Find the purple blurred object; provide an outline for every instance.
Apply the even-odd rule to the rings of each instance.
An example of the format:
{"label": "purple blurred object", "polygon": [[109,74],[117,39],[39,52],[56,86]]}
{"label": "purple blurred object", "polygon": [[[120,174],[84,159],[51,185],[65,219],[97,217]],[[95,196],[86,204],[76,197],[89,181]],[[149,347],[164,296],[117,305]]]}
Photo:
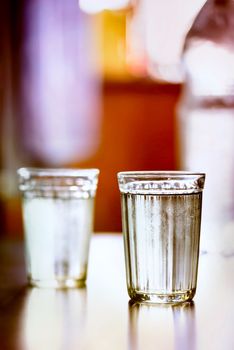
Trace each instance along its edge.
{"label": "purple blurred object", "polygon": [[76,0],[65,1],[61,0],[37,0],[26,3],[24,11],[24,31],[22,52],[21,83],[21,108],[22,118],[21,133],[24,151],[29,157],[45,164],[57,166],[70,162],[81,161],[91,156],[96,152],[99,141],[100,113],[100,80],[98,68],[97,51],[92,19],[80,11]]}

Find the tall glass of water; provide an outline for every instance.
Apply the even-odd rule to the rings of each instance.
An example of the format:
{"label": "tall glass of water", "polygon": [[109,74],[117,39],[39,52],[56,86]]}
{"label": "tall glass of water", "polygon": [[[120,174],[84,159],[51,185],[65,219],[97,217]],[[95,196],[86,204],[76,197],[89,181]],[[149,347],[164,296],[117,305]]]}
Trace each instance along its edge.
{"label": "tall glass of water", "polygon": [[55,287],[59,288],[76,287],[84,285],[86,280],[90,239],[93,228],[93,216],[94,200],[97,186],[99,170],[95,169],[50,169],[22,168],[18,170],[19,184],[19,188],[22,194],[23,216],[25,236],[26,254],[26,263],[29,282],[31,285],[41,287]]}
{"label": "tall glass of water", "polygon": [[196,290],[199,250],[202,198],[202,193],[206,174],[201,173],[181,172],[166,172],[149,171],[145,172],[118,172],[118,179],[122,204],[122,218],[124,239],[127,285],[129,295],[131,299],[141,302],[170,303],[176,303],[190,300],[194,297]]}

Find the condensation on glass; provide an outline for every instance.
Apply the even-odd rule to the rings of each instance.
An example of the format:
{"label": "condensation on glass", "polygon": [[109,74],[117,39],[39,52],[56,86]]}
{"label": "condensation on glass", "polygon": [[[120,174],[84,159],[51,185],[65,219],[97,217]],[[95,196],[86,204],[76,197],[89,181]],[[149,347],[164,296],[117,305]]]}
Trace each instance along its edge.
{"label": "condensation on glass", "polygon": [[86,280],[90,239],[93,228],[93,214],[94,200],[96,192],[99,170],[95,169],[46,169],[22,168],[18,170],[19,182],[19,188],[22,193],[23,216],[25,233],[26,255],[26,261],[29,284],[41,287],[54,287],[61,288],[83,286]]}
{"label": "condensation on glass", "polygon": [[204,185],[205,175],[201,173],[175,172],[120,172],[118,176],[119,185],[122,201],[122,217],[124,237],[127,284],[129,296],[136,301],[169,303],[182,302],[193,298],[196,291],[197,272],[198,266],[202,197],[202,192]]}

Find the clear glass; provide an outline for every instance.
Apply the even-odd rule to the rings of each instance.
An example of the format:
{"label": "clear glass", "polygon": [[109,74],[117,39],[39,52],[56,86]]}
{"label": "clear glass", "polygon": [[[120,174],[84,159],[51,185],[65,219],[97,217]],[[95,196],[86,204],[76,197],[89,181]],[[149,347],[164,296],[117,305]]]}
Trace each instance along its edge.
{"label": "clear glass", "polygon": [[99,170],[95,169],[48,169],[22,168],[18,170],[19,182],[19,188],[22,193],[23,215],[25,235],[26,253],[26,263],[29,283],[34,286],[43,287],[53,287],[62,288],[83,286],[86,280],[90,239],[93,228],[93,214],[94,200],[96,192]]}
{"label": "clear glass", "polygon": [[199,251],[202,197],[202,191],[204,186],[205,174],[199,173],[177,172],[122,172],[118,174],[118,179],[122,202],[122,218],[124,238],[127,286],[130,299],[141,302],[170,303],[176,303],[191,300],[195,296],[196,287]]}

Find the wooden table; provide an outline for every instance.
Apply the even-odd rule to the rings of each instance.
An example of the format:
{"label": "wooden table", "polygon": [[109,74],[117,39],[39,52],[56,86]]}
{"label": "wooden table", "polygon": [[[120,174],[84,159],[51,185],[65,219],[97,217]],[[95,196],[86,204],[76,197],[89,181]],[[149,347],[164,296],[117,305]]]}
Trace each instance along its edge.
{"label": "wooden table", "polygon": [[234,349],[234,255],[225,257],[217,254],[205,254],[200,256],[198,287],[194,302],[178,306],[159,306],[136,305],[130,306],[126,288],[122,239],[121,235],[95,235],[92,240],[90,255],[89,274],[86,288],[65,291],[49,289],[27,288],[24,269],[23,248],[22,242],[14,242],[2,241],[0,245],[0,349],[41,350],[99,349],[118,350],[133,349],[140,350],[157,349],[196,350]]}

